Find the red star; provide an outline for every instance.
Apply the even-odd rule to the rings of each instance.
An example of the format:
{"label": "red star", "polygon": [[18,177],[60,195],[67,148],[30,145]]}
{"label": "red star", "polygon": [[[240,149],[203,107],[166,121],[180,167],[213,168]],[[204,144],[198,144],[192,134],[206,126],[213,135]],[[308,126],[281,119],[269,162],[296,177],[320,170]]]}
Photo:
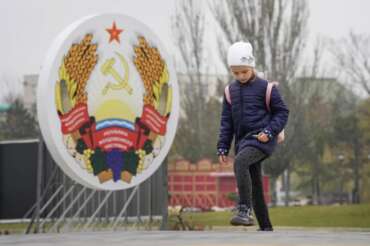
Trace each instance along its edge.
{"label": "red star", "polygon": [[110,43],[114,40],[118,42],[119,44],[120,42],[120,36],[119,38],[120,33],[124,30],[122,29],[117,29],[116,24],[117,23],[113,22],[113,25],[111,29],[107,28],[106,31],[110,34],[109,43]]}

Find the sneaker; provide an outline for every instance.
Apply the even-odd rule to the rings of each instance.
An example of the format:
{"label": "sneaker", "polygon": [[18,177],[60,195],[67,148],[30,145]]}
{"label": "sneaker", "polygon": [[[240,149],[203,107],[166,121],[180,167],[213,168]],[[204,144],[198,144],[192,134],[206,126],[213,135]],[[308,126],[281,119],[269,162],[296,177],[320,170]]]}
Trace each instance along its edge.
{"label": "sneaker", "polygon": [[239,225],[246,226],[250,226],[254,225],[254,220],[252,216],[251,209],[249,208],[245,205],[242,205],[238,206],[238,213],[230,220],[230,224],[234,226],[241,226]]}

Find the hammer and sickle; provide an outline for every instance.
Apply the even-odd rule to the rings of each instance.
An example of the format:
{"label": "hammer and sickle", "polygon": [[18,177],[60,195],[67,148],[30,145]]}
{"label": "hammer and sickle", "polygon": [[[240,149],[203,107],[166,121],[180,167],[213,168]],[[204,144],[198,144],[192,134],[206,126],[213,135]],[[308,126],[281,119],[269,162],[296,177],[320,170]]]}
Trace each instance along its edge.
{"label": "hammer and sickle", "polygon": [[110,90],[108,89],[116,90],[125,89],[131,96],[133,88],[130,86],[128,82],[129,74],[129,70],[128,65],[126,61],[122,55],[120,53],[116,52],[116,53],[124,68],[125,73],[124,78],[121,77],[118,72],[114,69],[115,59],[113,58],[108,59],[104,62],[100,68],[103,75],[107,76],[111,75],[117,83],[113,83],[109,82],[107,84],[104,88],[102,92],[103,96],[104,95]]}

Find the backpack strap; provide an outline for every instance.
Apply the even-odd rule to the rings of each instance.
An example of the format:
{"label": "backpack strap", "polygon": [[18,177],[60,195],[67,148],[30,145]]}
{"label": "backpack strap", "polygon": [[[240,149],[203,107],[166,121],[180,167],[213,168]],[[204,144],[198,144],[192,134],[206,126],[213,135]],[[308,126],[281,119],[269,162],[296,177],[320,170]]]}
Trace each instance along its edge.
{"label": "backpack strap", "polygon": [[229,86],[228,84],[225,88],[225,96],[227,101],[231,106],[231,98],[230,93]]}
{"label": "backpack strap", "polygon": [[270,101],[271,103],[271,95],[273,86],[278,86],[279,83],[276,81],[271,81],[273,82],[268,82],[267,88],[266,90],[266,94],[265,98],[266,102],[266,106],[269,112],[271,112]]}

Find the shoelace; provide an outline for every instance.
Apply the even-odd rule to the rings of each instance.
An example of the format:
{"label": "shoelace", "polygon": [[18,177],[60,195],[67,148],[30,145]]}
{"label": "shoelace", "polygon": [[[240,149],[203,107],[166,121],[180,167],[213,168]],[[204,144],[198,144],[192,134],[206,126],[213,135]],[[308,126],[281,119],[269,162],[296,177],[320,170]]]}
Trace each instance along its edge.
{"label": "shoelace", "polygon": [[239,216],[244,217],[251,217],[251,213],[250,209],[246,209],[248,210],[240,210],[238,213]]}
{"label": "shoelace", "polygon": [[236,209],[235,209],[238,215],[242,217],[252,217],[251,214],[251,209],[243,205],[237,205]]}

